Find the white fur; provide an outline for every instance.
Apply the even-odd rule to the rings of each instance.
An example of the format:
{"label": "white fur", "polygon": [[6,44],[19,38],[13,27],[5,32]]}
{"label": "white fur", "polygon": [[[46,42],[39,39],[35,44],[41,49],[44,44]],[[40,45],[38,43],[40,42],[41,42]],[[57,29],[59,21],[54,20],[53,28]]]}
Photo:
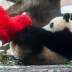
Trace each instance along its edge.
{"label": "white fur", "polygon": [[[42,28],[48,31],[54,32],[58,31],[62,31],[63,29],[67,27],[72,33],[72,20],[69,20],[69,22],[66,22],[61,15],[60,17],[56,17],[54,18],[45,26]],[[53,26],[53,28],[50,28],[50,24],[53,23],[54,23]]]}
{"label": "white fur", "polygon": [[11,55],[15,57],[18,57],[18,46],[16,44],[15,49],[12,42],[10,42],[9,45],[10,48],[7,50],[7,55]]}

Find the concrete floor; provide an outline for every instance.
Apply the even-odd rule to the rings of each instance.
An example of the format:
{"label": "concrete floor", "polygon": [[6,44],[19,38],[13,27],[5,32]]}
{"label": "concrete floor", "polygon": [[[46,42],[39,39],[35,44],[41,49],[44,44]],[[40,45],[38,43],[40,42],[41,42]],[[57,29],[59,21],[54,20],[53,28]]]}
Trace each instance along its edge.
{"label": "concrete floor", "polygon": [[61,13],[72,13],[72,0],[61,0]]}
{"label": "concrete floor", "polygon": [[72,0],[61,0],[61,6],[72,5]]}

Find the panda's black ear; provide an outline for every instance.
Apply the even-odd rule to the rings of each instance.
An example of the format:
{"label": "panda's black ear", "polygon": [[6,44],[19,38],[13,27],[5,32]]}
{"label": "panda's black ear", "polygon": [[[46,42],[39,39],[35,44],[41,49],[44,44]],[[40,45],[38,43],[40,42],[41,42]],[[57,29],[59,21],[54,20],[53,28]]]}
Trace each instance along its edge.
{"label": "panda's black ear", "polygon": [[71,14],[71,18],[70,18],[72,21],[72,12]]}
{"label": "panda's black ear", "polygon": [[70,14],[68,13],[66,13],[63,15],[63,19],[67,22],[69,22],[70,16]]}

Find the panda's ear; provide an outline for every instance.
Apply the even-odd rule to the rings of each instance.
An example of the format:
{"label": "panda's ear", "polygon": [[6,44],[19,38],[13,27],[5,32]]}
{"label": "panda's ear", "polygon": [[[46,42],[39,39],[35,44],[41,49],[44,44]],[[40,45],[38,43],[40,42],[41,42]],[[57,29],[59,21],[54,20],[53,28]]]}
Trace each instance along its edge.
{"label": "panda's ear", "polygon": [[72,12],[71,15],[70,19],[72,20]]}
{"label": "panda's ear", "polygon": [[69,22],[70,16],[70,14],[68,13],[66,13],[63,15],[63,19],[67,22]]}

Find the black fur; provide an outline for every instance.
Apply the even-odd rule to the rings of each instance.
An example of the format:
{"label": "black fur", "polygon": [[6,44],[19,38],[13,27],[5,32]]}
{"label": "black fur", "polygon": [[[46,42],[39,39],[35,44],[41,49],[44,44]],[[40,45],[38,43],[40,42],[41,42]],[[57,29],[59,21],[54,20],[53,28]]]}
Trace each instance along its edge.
{"label": "black fur", "polygon": [[[49,39],[52,35],[52,33],[45,30],[41,28],[29,26],[30,27],[28,27],[25,29],[17,33],[15,38],[13,39],[13,43],[15,43],[19,45],[20,47],[21,45],[24,46],[22,45],[26,46],[24,45],[29,46],[29,48],[31,48],[34,54],[37,54],[41,52],[43,47],[44,47],[44,43],[49,36]],[[51,36],[50,37],[50,35],[51,35]]]}
{"label": "black fur", "polygon": [[72,32],[71,32],[66,28],[62,31],[61,31],[53,33],[53,36],[49,39],[47,40],[46,45],[47,47],[56,52],[62,55],[63,56],[64,56],[69,59],[72,59]]}
{"label": "black fur", "polygon": [[51,23],[50,26],[50,28],[53,28],[54,24],[55,23]]}
{"label": "black fur", "polygon": [[66,28],[62,31],[55,32],[55,33],[47,31],[41,28],[33,27],[31,26],[29,27],[24,30],[22,30],[22,31],[17,33],[15,38],[14,38],[13,42],[19,45],[23,45],[21,46],[25,45],[29,46],[29,47],[33,52],[33,54],[39,54],[42,50],[43,47],[46,46],[50,49],[64,56],[69,59],[71,59],[72,57],[72,33]]}
{"label": "black fur", "polygon": [[67,12],[66,15],[65,13],[63,17],[66,22],[69,22],[70,16],[69,12],[68,14]]}
{"label": "black fur", "polygon": [[72,12],[71,14],[71,18],[70,18],[72,21]]}

